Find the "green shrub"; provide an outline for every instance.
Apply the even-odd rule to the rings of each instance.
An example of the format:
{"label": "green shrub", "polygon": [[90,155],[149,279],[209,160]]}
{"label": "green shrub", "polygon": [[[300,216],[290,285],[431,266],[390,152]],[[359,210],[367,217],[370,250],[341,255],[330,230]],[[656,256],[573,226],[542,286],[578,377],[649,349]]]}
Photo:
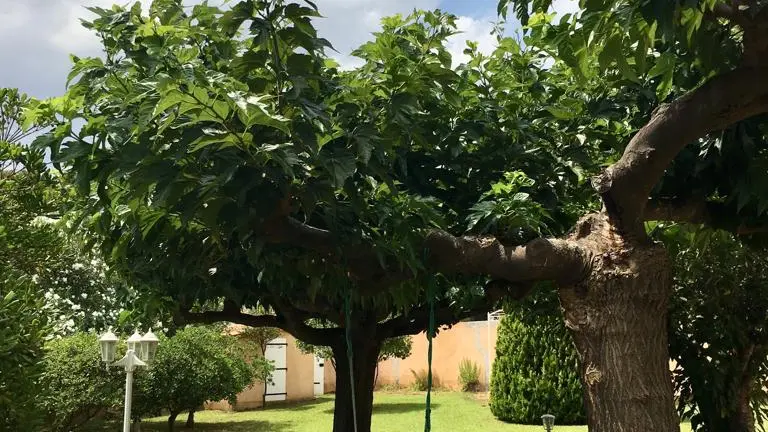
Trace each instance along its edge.
{"label": "green shrub", "polygon": [[43,370],[43,343],[51,329],[42,310],[44,306],[40,297],[29,280],[9,271],[0,278],[0,360],[0,430],[36,430],[38,418],[34,398],[40,391],[38,379]]}
{"label": "green shrub", "polygon": [[459,382],[461,386],[461,390],[465,392],[475,392],[480,390],[480,370],[477,364],[469,359],[464,359],[460,362],[459,369]]}
{"label": "green shrub", "polygon": [[496,357],[492,371],[490,408],[494,415],[501,420],[514,423],[540,424],[542,414],[550,413],[556,416],[559,424],[582,424],[586,421],[582,397],[582,387],[578,377],[577,354],[561,317],[549,315],[525,315],[517,310],[507,314],[500,323],[496,348]]}
{"label": "green shrub", "polygon": [[[39,407],[45,412],[48,429],[56,431],[70,431],[80,429],[93,419],[102,416],[113,408],[119,411],[124,391],[125,376],[122,368],[108,367],[101,361],[97,336],[93,334],[79,333],[72,336],[51,341],[46,345],[45,370],[39,382],[43,390],[38,398]],[[137,376],[144,372],[140,370]]]}
{"label": "green shrub", "polygon": [[[418,371],[414,371],[412,368],[410,371],[414,377],[414,381],[411,386],[413,390],[418,391],[427,391],[428,387],[428,373],[426,369],[421,369]],[[434,389],[439,387],[439,381],[437,376],[433,372],[432,381],[432,388]]]}
{"label": "green shrub", "polygon": [[223,334],[219,329],[207,327],[189,327],[178,332],[171,338],[161,340],[155,359],[150,368],[141,374],[137,382],[137,389],[134,402],[136,416],[157,414],[161,408],[167,410],[173,420],[180,412],[188,412],[192,414],[207,401],[227,400],[235,405],[237,394],[251,385],[255,380],[262,381],[269,379],[273,366],[262,357],[249,355],[246,344],[240,343],[237,337]]}

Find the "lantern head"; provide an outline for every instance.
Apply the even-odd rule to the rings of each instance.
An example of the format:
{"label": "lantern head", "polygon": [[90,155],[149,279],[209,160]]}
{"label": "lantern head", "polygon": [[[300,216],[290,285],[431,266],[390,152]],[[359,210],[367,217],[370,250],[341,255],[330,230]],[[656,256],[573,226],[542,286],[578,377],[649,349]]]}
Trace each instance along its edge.
{"label": "lantern head", "polygon": [[133,350],[136,355],[141,359],[141,342],[142,338],[141,334],[136,330],[132,336],[127,340],[127,350]]}
{"label": "lantern head", "polygon": [[111,331],[111,328],[99,338],[99,344],[102,361],[109,363],[110,362],[114,361],[118,339]]}
{"label": "lantern head", "polygon": [[157,348],[159,344],[159,340],[150,329],[141,339],[141,344],[140,359],[148,363],[154,360]]}

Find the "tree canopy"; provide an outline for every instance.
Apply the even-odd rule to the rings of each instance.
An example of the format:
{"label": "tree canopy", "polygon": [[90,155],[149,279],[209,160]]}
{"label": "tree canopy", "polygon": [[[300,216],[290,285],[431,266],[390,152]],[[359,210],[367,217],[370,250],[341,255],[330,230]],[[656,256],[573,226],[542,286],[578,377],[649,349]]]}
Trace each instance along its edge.
{"label": "tree canopy", "polygon": [[[156,0],[145,17],[140,6],[90,9],[99,17],[85,25],[101,36],[105,58],[75,58],[66,95],[38,104],[27,119],[51,125],[51,132],[35,140],[78,188],[82,226],[89,230],[104,255],[131,281],[147,310],[171,310],[188,319],[279,327],[308,342],[326,345],[330,335],[343,341],[343,327],[372,331],[381,339],[425,330],[434,304],[437,325],[449,324],[495,305],[503,297],[520,298],[541,281],[556,281],[565,318],[579,352],[590,426],[596,430],[621,424],[632,430],[670,430],[677,428],[668,373],[665,317],[671,291],[671,266],[663,248],[648,239],[645,221],[666,220],[708,225],[759,238],[765,226],[765,113],[768,108],[768,31],[764,1],[580,1],[581,12],[554,20],[547,0],[499,2],[500,15],[512,10],[524,25],[522,41],[498,35],[496,51],[484,55],[469,43],[470,62],[454,67],[444,40],[456,31],[454,16],[437,11],[385,18],[375,38],[354,52],[364,63],[353,70],[342,70],[324,54],[329,45],[311,26],[319,12],[312,2],[242,0],[223,10],[204,4],[184,9],[179,0]],[[306,323],[310,318],[331,320],[337,328],[314,328]],[[243,308],[270,310],[275,314],[250,315]]]}

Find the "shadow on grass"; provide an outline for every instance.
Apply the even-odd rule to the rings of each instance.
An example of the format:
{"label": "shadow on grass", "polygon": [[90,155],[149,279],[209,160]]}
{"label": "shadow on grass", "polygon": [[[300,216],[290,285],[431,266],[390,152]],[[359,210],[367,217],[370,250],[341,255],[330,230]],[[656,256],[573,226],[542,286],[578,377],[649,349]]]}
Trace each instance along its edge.
{"label": "shadow on grass", "polygon": [[263,408],[259,408],[258,411],[283,410],[298,411],[302,411],[311,409],[319,405],[333,403],[333,399],[316,399],[311,401],[294,402],[272,403]]}
{"label": "shadow on grass", "polygon": [[[296,429],[290,422],[275,422],[256,420],[250,420],[248,421],[228,421],[212,423],[201,421],[195,423],[194,429],[184,429],[185,421],[177,421],[173,431],[195,431],[218,432],[250,432],[259,431],[282,432],[288,432]],[[147,423],[143,422],[141,428],[142,432],[168,432],[167,423],[161,423],[157,422]]]}
{"label": "shadow on grass", "polygon": [[[373,404],[373,414],[399,414],[422,411],[426,410],[425,404],[421,402],[417,403],[402,402],[402,403]],[[324,410],[325,414],[333,414],[334,410],[332,406],[331,408]],[[432,403],[431,406],[433,410],[440,406],[436,403]]]}

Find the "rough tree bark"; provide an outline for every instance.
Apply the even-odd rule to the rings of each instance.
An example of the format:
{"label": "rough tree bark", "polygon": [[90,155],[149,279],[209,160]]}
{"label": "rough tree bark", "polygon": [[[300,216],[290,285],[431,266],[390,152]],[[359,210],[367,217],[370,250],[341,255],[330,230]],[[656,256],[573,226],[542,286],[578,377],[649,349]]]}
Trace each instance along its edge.
{"label": "rough tree bark", "polygon": [[[354,413],[356,413],[357,427],[356,432],[370,432],[373,406],[373,395],[376,371],[381,345],[381,339],[376,337],[376,321],[354,326],[351,339],[354,363],[350,366],[347,354],[347,346],[345,338],[338,340],[331,346],[336,367],[336,393],[334,405],[334,413],[333,432],[355,432],[355,422]],[[353,411],[352,400],[353,391],[355,396],[355,406]],[[350,379],[350,368],[354,379],[354,387]]]}
{"label": "rough tree bark", "polygon": [[190,429],[194,428],[195,420],[194,421],[195,412],[194,410],[190,410],[185,424],[185,428]]}
{"label": "rough tree bark", "polygon": [[167,422],[169,432],[173,432],[176,419],[179,413],[180,412],[170,412],[169,415]]}
{"label": "rough tree bark", "polygon": [[735,412],[731,413],[727,420],[728,428],[727,430],[731,432],[755,432],[755,420],[751,405],[750,407],[753,381],[753,377],[749,375],[744,375],[741,380],[735,403]]}
{"label": "rough tree bark", "polygon": [[619,235],[606,216],[601,214],[588,216],[582,219],[572,239],[589,253],[591,270],[587,278],[577,284],[561,287],[559,294],[566,324],[573,336],[580,359],[580,370],[584,391],[584,402],[591,432],[612,432],[647,431],[670,432],[679,430],[679,421],[674,411],[667,339],[667,318],[668,302],[671,291],[671,266],[665,251],[661,246],[648,243],[629,243]]}

